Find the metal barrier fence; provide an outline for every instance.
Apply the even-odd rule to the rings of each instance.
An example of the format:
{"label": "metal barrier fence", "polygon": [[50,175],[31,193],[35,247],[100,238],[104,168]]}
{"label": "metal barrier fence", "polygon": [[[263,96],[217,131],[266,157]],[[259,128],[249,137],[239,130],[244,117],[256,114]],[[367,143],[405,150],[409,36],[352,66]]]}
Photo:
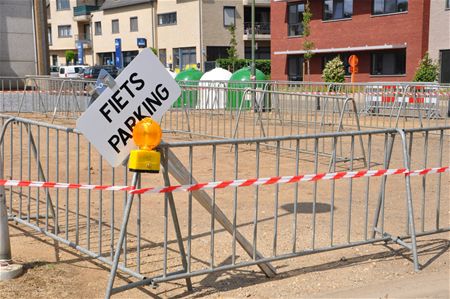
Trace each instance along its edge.
{"label": "metal barrier fence", "polygon": [[[450,191],[448,184],[442,184],[444,173],[412,177],[404,175],[347,179],[337,181],[317,180],[313,182],[175,193],[137,195],[134,199],[125,193],[97,190],[42,189],[19,186],[7,188],[7,202],[10,219],[37,231],[136,278],[137,282],[113,288],[113,277],[108,286],[107,295],[139,286],[184,279],[189,287],[194,276],[256,265],[268,276],[275,275],[275,268],[269,262],[327,251],[390,240],[409,249],[416,269],[420,267],[415,238],[422,235],[449,231],[449,202],[441,198]],[[331,171],[398,168],[417,169],[449,165],[448,127],[398,130],[391,129],[290,136],[203,141],[175,142],[180,136],[167,133],[160,147],[163,158],[161,175],[149,174],[133,180],[125,167],[114,169],[108,166],[84,138],[74,129],[25,119],[2,116],[1,156],[4,163],[3,178],[10,179],[110,185],[164,186],[236,179],[322,173],[330,171],[330,158],[319,155],[319,146],[325,143],[335,161],[339,143],[350,150],[347,163],[331,163]],[[356,157],[359,138],[366,150],[367,168]],[[120,217],[133,205],[127,226],[120,230]],[[314,154],[302,154],[303,143],[313,144]],[[288,142],[294,145],[288,150],[281,145]],[[118,246],[117,241],[122,235],[124,242]]]}
{"label": "metal barrier fence", "polygon": [[[265,137],[306,133],[310,134],[335,131],[383,128],[407,128],[445,126],[450,124],[450,86],[427,83],[397,82],[340,84],[278,81],[233,82],[217,81],[184,81],[179,83],[183,91],[182,95],[164,121],[167,130],[186,132],[199,136],[219,138],[232,138]],[[42,113],[47,116],[64,118],[77,118],[87,107],[90,98],[85,90],[86,85],[93,82],[88,80],[28,76],[24,78],[0,78],[0,108],[2,112],[18,112],[18,114],[27,112]]]}
{"label": "metal barrier fence", "polygon": [[39,113],[52,118],[52,123],[55,117],[76,119],[87,107],[89,99],[88,93],[84,89],[89,84],[95,82],[91,80],[56,78],[45,76],[27,76],[23,78],[0,78],[0,88],[1,112],[15,112],[18,116],[22,113]]}

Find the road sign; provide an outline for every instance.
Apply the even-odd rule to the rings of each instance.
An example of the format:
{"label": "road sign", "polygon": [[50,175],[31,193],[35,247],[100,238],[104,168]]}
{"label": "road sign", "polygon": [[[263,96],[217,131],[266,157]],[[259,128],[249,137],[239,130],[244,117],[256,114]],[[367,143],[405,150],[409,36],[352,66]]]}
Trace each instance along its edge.
{"label": "road sign", "polygon": [[358,73],[359,69],[357,66],[350,66],[349,69],[350,69],[350,73],[356,73],[354,74]]}
{"label": "road sign", "polygon": [[177,99],[181,93],[180,87],[166,70],[157,57],[147,48],[142,51],[120,74],[116,79],[115,84],[112,88],[106,88],[103,92],[80,117],[77,121],[77,128],[94,146],[107,161],[114,167],[119,166],[126,158],[131,150],[135,148],[132,138],[132,129],[136,122],[148,116],[159,123],[163,115]]}
{"label": "road sign", "polygon": [[350,66],[354,67],[358,65],[359,60],[357,56],[356,55],[352,55],[350,56],[349,57],[348,62]]}

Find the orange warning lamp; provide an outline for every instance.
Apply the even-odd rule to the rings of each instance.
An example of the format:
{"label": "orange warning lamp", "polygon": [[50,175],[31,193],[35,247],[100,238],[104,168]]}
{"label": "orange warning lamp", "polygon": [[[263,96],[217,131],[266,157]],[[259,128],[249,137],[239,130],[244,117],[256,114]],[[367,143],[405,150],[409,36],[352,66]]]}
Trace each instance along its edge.
{"label": "orange warning lamp", "polygon": [[160,169],[160,153],[154,149],[160,144],[162,136],[162,131],[158,123],[153,120],[149,117],[146,117],[135,124],[132,135],[134,143],[140,148],[137,150],[131,150],[128,165],[130,171],[137,172],[158,173]]}

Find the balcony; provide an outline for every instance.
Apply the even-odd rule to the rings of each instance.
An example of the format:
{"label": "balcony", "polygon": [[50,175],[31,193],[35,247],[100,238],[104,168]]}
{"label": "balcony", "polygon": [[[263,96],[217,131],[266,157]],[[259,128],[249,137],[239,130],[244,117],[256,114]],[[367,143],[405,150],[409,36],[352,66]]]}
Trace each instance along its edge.
{"label": "balcony", "polygon": [[84,46],[84,48],[91,48],[92,46],[92,42],[91,35],[89,34],[79,33],[81,34],[75,35],[75,45],[76,47],[78,43],[82,43]]}
{"label": "balcony", "polygon": [[92,12],[98,10],[99,7],[94,5],[82,5],[78,6],[75,6],[73,9],[73,17],[74,21],[81,22],[85,22],[90,20]]}
{"label": "balcony", "polygon": [[[255,39],[258,40],[270,40],[271,37],[270,32],[270,22],[255,22]],[[245,22],[244,25],[244,35],[243,39],[246,40],[251,40],[252,36],[252,29],[251,22]]]}
{"label": "balcony", "polygon": [[[270,0],[255,0],[255,6],[265,6],[270,7]],[[252,0],[243,0],[243,5],[246,6],[251,6],[252,4]]]}

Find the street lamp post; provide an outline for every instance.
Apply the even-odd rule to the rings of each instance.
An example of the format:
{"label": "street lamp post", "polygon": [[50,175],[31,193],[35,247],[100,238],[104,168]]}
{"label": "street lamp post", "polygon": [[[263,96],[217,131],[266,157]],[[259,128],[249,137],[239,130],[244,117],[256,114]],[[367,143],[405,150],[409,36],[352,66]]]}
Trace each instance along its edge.
{"label": "street lamp post", "polygon": [[252,34],[251,43],[251,74],[252,80],[255,80],[256,76],[255,69],[255,0],[252,0],[251,11],[251,30]]}

